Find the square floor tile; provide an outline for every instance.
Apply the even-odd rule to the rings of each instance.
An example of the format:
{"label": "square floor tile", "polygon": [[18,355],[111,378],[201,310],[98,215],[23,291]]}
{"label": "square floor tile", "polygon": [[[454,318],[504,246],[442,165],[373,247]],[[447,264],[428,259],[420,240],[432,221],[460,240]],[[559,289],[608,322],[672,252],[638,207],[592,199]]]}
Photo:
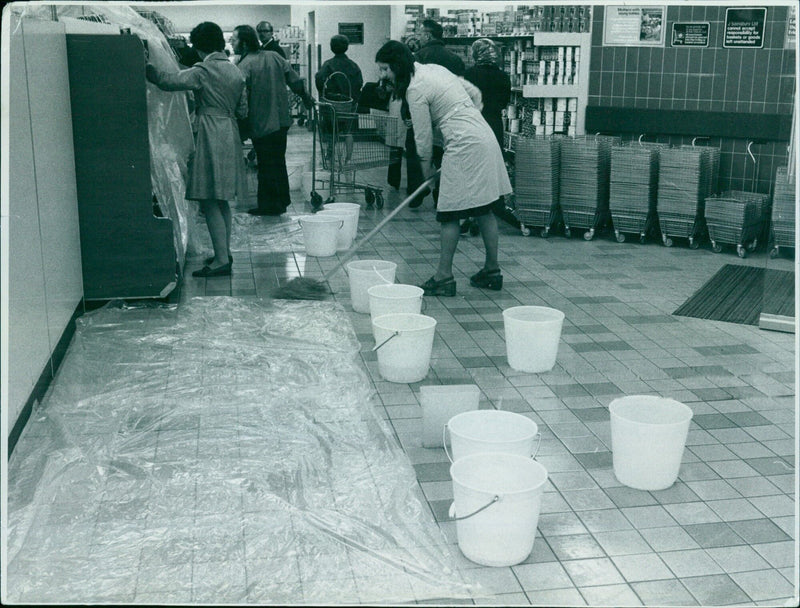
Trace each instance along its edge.
{"label": "square floor tile", "polygon": [[682,578],[690,576],[701,576],[724,573],[722,569],[703,549],[696,549],[692,550],[670,551],[663,551],[658,554],[661,558],[678,578]]}
{"label": "square floor tile", "polygon": [[718,500],[740,498],[741,496],[735,489],[731,487],[727,481],[722,479],[715,480],[693,481],[686,482],[686,486],[692,490],[697,496],[702,501]]}
{"label": "square floor tile", "polygon": [[612,556],[612,560],[627,582],[635,582],[673,578],[673,574],[660,558],[655,553],[646,553],[644,554]]}
{"label": "square floor tile", "polygon": [[577,511],[601,509],[607,509],[615,506],[601,489],[583,490],[563,491],[561,494],[573,510]]}
{"label": "square floor tile", "polygon": [[567,561],[562,563],[571,578],[578,587],[592,586],[623,583],[624,581],[619,572],[609,558],[592,558]]}
{"label": "square floor tile", "polygon": [[604,510],[581,511],[578,515],[585,526],[591,533],[605,532],[632,529],[632,524],[619,509],[606,509]]}
{"label": "square floor tile", "polygon": [[649,492],[638,490],[624,486],[606,488],[604,491],[618,508],[626,507],[643,506],[658,504],[656,500]]}
{"label": "square floor tile", "polygon": [[730,546],[706,549],[707,552],[726,573],[767,569],[771,566],[749,545],[741,545],[739,546]]}
{"label": "square floor tile", "polygon": [[663,580],[643,582],[633,582],[631,586],[646,606],[670,606],[697,605],[697,601],[681,583],[681,581],[674,579]]}
{"label": "square floor tile", "polygon": [[590,534],[580,534],[578,535],[566,535],[552,536],[548,538],[548,542],[553,552],[560,561],[596,557],[605,557],[605,553]]}
{"label": "square floor tile", "polygon": [[573,587],[568,588],[536,591],[528,591],[526,592],[531,605],[552,607],[555,606],[583,606],[587,604],[578,590]]}
{"label": "square floor tile", "polygon": [[433,463],[417,464],[414,467],[418,481],[421,482],[446,481],[451,480],[449,470],[452,463],[446,462],[437,462]]}
{"label": "square floor tile", "polygon": [[586,533],[586,529],[577,514],[570,512],[560,512],[558,513],[545,513],[540,515],[538,522],[538,528],[542,534],[549,538],[556,535],[569,535]]}
{"label": "square floor tile", "polygon": [[663,505],[668,504],[698,501],[699,498],[686,483],[677,480],[671,487],[663,490],[655,491],[650,492],[650,495],[659,503]]}
{"label": "square floor tile", "polygon": [[590,606],[641,606],[642,602],[628,584],[616,584],[614,585],[608,585],[588,587],[581,587],[580,591]]}
{"label": "square floor tile", "polygon": [[641,507],[632,507],[620,509],[626,517],[633,525],[633,526],[641,531],[644,528],[651,528],[669,526],[673,526],[677,523],[666,510],[661,506],[645,506]]}
{"label": "square floor tile", "polygon": [[[771,567],[778,568],[783,568],[794,567],[797,557],[796,552],[796,546],[794,541],[784,541],[780,542],[756,544],[751,547],[768,562]],[[753,570],[761,568],[749,568]]]}
{"label": "square floor tile", "polygon": [[793,515],[796,511],[795,502],[789,496],[783,495],[777,495],[773,496],[752,497],[748,500],[765,515],[770,518]]}
{"label": "square floor tile", "polygon": [[594,535],[596,540],[608,556],[627,555],[633,554],[648,553],[652,550],[650,546],[638,531],[630,529],[628,530],[619,530],[607,532],[595,532]]}
{"label": "square floor tile", "polygon": [[681,582],[691,592],[701,605],[720,605],[739,604],[752,600],[727,574],[683,578]]}
{"label": "square floor tile", "polygon": [[611,451],[600,451],[602,452],[586,453],[579,453],[574,455],[574,458],[586,469],[599,469],[610,468],[613,463],[613,457]]}
{"label": "square floor tile", "polygon": [[728,483],[743,496],[748,497],[780,494],[782,491],[767,479],[761,476],[752,477],[736,478],[728,480]]}
{"label": "square floor tile", "polygon": [[665,505],[664,507],[674,519],[681,525],[716,522],[720,521],[719,516],[703,502],[694,502],[690,503],[680,503]]}
{"label": "square floor tile", "polygon": [[490,568],[476,568],[469,571],[467,575],[471,581],[478,583],[488,593],[492,594],[519,593],[523,593],[523,590],[514,573],[510,567]]}
{"label": "square floor tile", "polygon": [[790,583],[775,570],[761,570],[757,571],[733,573],[730,575],[734,582],[752,599],[757,601],[762,600],[788,598],[792,596],[796,591]]}
{"label": "square floor tile", "polygon": [[546,563],[526,564],[511,567],[525,592],[549,589],[558,589],[572,587],[573,584],[563,566],[557,562],[544,562]]}
{"label": "square floor tile", "polygon": [[788,540],[791,538],[773,522],[766,518],[764,519],[746,520],[729,522],[730,527],[749,544],[753,544],[782,541]]}
{"label": "square floor tile", "polygon": [[692,524],[683,526],[684,530],[703,548],[720,547],[732,547],[738,545],[743,545],[744,541],[724,522],[716,523]]}

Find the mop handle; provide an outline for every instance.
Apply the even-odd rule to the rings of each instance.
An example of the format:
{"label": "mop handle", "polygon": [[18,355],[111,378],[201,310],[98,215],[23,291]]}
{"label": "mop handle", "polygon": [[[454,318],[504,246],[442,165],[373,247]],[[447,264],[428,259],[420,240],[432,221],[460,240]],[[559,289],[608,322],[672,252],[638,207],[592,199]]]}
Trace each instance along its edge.
{"label": "mop handle", "polygon": [[435,173],[428,178],[411,194],[404,200],[390,213],[373,228],[370,232],[351,247],[348,251],[344,253],[342,259],[324,276],[323,281],[328,280],[336,272],[366,243],[376,234],[396,215],[407,206],[418,195],[430,184],[434,183],[440,172],[438,169]]}

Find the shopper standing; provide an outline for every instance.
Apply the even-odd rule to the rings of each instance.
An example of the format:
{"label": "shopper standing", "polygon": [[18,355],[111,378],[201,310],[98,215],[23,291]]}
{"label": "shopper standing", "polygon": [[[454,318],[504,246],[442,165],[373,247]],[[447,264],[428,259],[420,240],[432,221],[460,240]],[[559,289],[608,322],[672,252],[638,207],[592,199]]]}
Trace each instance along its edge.
{"label": "shopper standing", "polygon": [[475,216],[481,229],[485,250],[484,267],[470,279],[473,286],[498,290],[502,289],[502,276],[498,261],[498,226],[492,208],[500,197],[512,191],[501,152],[491,129],[456,76],[441,66],[416,63],[408,47],[397,41],[389,41],[377,52],[376,59],[381,77],[393,83],[396,97],[406,99],[415,129],[415,139],[425,177],[435,173],[433,162],[433,129],[440,129],[443,140],[443,154],[440,179],[441,185],[437,219],[441,226],[441,246],[439,262],[435,274],[421,286],[426,295],[451,296],[456,295],[456,283],[451,269],[459,238],[459,220]]}
{"label": "shopper standing", "polygon": [[[481,90],[483,106],[481,112],[494,133],[502,153],[504,132],[502,118],[502,111],[508,105],[511,95],[510,77],[499,67],[500,53],[496,43],[486,38],[481,38],[473,43],[471,47],[471,53],[474,65],[465,71],[464,78],[476,86]],[[461,225],[461,234],[468,231],[472,234],[476,235],[479,229],[477,223],[469,219]]]}
{"label": "shopper standing", "polygon": [[273,28],[270,22],[266,21],[260,21],[257,26],[256,29],[261,50],[277,52],[282,57],[286,59],[285,53],[278,41],[273,38]]}
{"label": "shopper standing", "polygon": [[202,22],[191,31],[190,40],[202,60],[189,68],[173,73],[163,72],[151,64],[146,64],[146,76],[149,81],[166,91],[194,91],[196,106],[196,124],[195,153],[190,164],[185,198],[199,201],[204,214],[214,250],[214,257],[200,270],[194,272],[192,276],[207,277],[230,275],[232,265],[230,257],[231,213],[229,201],[246,193],[241,141],[236,119],[247,117],[247,98],[245,90],[245,79],[240,70],[230,62],[224,52],[225,42],[222,31],[216,23]]}
{"label": "shopper standing", "polygon": [[[355,111],[363,84],[363,77],[359,66],[346,55],[349,45],[349,40],[346,36],[337,34],[330,38],[330,50],[334,53],[334,57],[324,62],[315,76],[315,82],[320,98],[330,95],[349,96],[354,103],[353,112]],[[347,83],[340,77],[331,77],[338,72],[346,77]]]}
{"label": "shopper standing", "polygon": [[246,121],[243,137],[250,137],[257,157],[258,206],[247,211],[253,215],[277,216],[284,213],[290,204],[290,190],[285,160],[288,130],[291,124],[287,86],[302,98],[306,107],[311,107],[312,101],[304,88],[302,80],[285,59],[275,52],[260,50],[256,33],[251,26],[241,25],[235,28],[230,40],[235,53],[241,57],[238,66],[245,78],[250,111]]}

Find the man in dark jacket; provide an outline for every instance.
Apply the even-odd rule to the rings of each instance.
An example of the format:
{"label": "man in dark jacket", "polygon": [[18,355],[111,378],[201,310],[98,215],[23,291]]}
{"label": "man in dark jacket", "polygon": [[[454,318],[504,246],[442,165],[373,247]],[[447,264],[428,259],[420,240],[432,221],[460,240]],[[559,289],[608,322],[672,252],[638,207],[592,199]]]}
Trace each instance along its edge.
{"label": "man in dark jacket", "polygon": [[273,38],[273,28],[270,22],[266,21],[260,21],[256,29],[261,46],[261,50],[273,51],[279,53],[285,60],[286,56],[278,41]]}
{"label": "man in dark jacket", "polygon": [[416,56],[417,61],[424,64],[435,64],[443,66],[457,76],[463,76],[465,72],[465,65],[462,59],[450,51],[445,48],[442,38],[443,36],[443,30],[442,26],[432,19],[427,19],[423,21],[423,30],[419,37],[423,44]]}

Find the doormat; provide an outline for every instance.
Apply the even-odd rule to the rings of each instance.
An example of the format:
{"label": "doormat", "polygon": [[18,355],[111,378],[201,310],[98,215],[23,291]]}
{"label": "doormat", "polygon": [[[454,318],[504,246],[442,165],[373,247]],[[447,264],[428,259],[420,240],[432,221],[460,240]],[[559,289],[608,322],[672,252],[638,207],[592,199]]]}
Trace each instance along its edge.
{"label": "doormat", "polygon": [[755,267],[727,264],[720,269],[714,276],[675,311],[674,315],[752,325],[758,325],[759,317],[762,312],[790,317],[794,317],[794,273],[790,271],[774,270]]}

